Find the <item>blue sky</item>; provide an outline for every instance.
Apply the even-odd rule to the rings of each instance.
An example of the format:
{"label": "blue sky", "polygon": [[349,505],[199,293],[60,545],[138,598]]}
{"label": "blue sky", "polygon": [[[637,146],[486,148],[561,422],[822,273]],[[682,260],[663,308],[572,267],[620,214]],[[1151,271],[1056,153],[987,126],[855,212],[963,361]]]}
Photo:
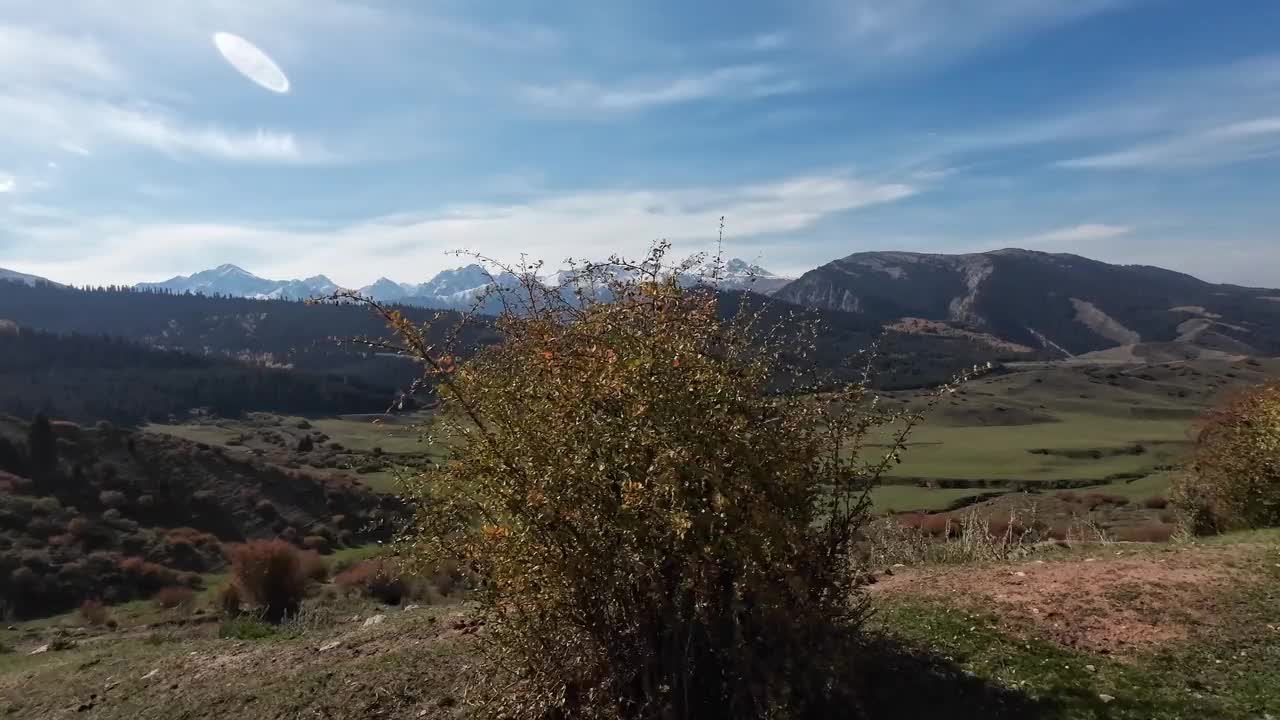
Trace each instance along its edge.
{"label": "blue sky", "polygon": [[[724,214],[729,253],[793,274],[856,251],[884,249],[961,252],[1016,246],[1171,267],[1217,281],[1280,287],[1280,203],[1280,4],[1269,0],[838,0],[651,2],[492,0],[381,1],[329,0],[0,0],[0,266],[72,283],[153,281],[231,261],[268,278],[326,275],[353,287],[383,276],[416,283],[460,262],[445,252],[463,248],[510,260],[522,252],[548,260],[641,252],[653,238],[670,238],[682,253],[708,249]],[[270,59],[255,58],[243,43],[220,49],[216,33],[238,35]]]}

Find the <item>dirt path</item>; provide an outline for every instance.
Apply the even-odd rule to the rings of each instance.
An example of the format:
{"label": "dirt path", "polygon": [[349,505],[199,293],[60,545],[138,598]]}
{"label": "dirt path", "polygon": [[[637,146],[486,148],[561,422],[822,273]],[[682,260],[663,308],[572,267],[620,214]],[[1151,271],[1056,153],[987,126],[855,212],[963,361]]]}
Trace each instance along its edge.
{"label": "dirt path", "polygon": [[1217,611],[1224,600],[1223,590],[1251,582],[1259,562],[1280,562],[1280,554],[1273,545],[1233,545],[1229,546],[1190,546],[1168,549],[1119,549],[1115,546],[1102,546],[1092,556],[1058,560],[1034,560],[1013,564],[979,568],[957,567],[901,570],[870,587],[873,596],[890,597],[898,593],[948,599],[969,608],[994,612],[1009,621],[1010,626],[1035,630],[1066,647],[1122,656],[1186,637],[1194,627],[1212,625],[1221,614]]}

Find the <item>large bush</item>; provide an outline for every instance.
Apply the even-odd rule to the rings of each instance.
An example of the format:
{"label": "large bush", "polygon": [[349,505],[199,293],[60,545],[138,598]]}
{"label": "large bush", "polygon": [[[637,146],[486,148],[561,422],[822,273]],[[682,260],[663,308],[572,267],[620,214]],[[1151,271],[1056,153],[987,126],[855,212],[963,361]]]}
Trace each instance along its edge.
{"label": "large bush", "polygon": [[810,351],[816,327],[789,316],[767,326],[748,308],[720,308],[717,293],[673,279],[693,266],[663,267],[664,245],[643,262],[578,267],[561,287],[544,288],[532,267],[515,268],[494,290],[504,310],[496,325],[502,340],[459,366],[447,347],[428,345],[421,330],[380,305],[402,342],[382,344],[416,356],[429,371],[422,384],[437,389],[442,402],[434,432],[453,449],[447,463],[408,483],[407,491],[419,508],[407,553],[429,567],[462,557],[479,579],[476,596],[487,627],[490,712],[506,717],[744,718],[822,716],[830,702],[848,706],[839,680],[848,674],[848,648],[865,614],[850,548],[867,513],[867,490],[897,456],[905,430],[870,458],[860,451],[868,429],[891,418],[871,413],[861,385],[816,391],[797,366]]}
{"label": "large bush", "polygon": [[1274,382],[1240,393],[1206,414],[1197,432],[1194,461],[1189,472],[1176,480],[1171,499],[1191,531],[1199,533],[1280,525],[1280,384]]}
{"label": "large bush", "polygon": [[275,624],[298,614],[309,581],[301,551],[281,539],[251,541],[232,549],[231,577],[239,597],[247,600],[258,607],[266,620]]}

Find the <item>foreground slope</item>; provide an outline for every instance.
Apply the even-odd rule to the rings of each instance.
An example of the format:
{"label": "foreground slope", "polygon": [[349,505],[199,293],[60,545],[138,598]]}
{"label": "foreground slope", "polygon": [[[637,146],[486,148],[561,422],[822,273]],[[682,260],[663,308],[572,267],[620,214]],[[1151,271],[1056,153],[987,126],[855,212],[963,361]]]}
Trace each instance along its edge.
{"label": "foreground slope", "polygon": [[[1254,719],[1280,713],[1280,637],[1272,610],[1280,596],[1280,550],[1275,533],[1253,534],[1185,546],[1119,545],[1085,547],[1015,563],[900,571],[883,577],[871,590],[878,614],[865,650],[864,708],[850,708],[846,718],[948,717],[993,719],[1176,718]],[[486,629],[469,620],[465,604],[401,609],[326,597],[328,590],[307,601],[304,620],[258,639],[236,638],[210,613],[172,615],[110,632],[82,627],[70,616],[58,626],[21,627],[0,636],[14,651],[0,658],[0,706],[23,718],[358,718],[450,718],[474,716],[466,690],[467,668]],[[27,654],[58,636],[76,643],[72,649]]]}

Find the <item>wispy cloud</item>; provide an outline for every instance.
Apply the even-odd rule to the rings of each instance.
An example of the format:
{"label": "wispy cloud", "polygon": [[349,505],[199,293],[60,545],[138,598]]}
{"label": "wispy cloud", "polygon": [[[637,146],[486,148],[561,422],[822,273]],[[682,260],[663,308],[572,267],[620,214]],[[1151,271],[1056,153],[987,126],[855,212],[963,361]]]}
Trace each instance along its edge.
{"label": "wispy cloud", "polygon": [[109,58],[97,42],[85,37],[53,33],[34,28],[0,23],[0,68],[4,69],[0,86],[22,83],[37,83],[43,86],[62,86],[87,82],[97,85],[120,82],[124,74],[122,69]]}
{"label": "wispy cloud", "polygon": [[529,85],[521,89],[521,98],[532,104],[552,109],[609,112],[636,111],[654,107],[718,98],[757,98],[796,92],[803,86],[797,79],[789,77],[778,68],[770,65],[756,64],[724,67],[701,72],[681,74],[673,77],[622,82],[616,84],[604,85],[589,81],[574,81],[552,85]]}
{"label": "wispy cloud", "polygon": [[16,180],[12,176],[2,172],[0,172],[0,193],[8,193],[13,191],[16,187]]}
{"label": "wispy cloud", "polygon": [[[328,228],[209,223],[204,224],[136,221],[125,218],[95,218],[53,226],[12,226],[25,248],[41,248],[38,257],[25,250],[22,266],[36,272],[47,272],[69,282],[104,281],[132,282],[192,272],[194,263],[240,262],[265,275],[302,278],[319,272],[336,273],[335,280],[358,286],[398,270],[401,280],[419,280],[451,264],[444,252],[464,248],[511,261],[520,251],[553,262],[593,251],[638,253],[659,237],[669,239],[684,253],[709,248],[723,215],[729,218],[730,238],[792,234],[835,214],[898,201],[919,191],[909,184],[875,182],[841,174],[803,176],[745,186],[593,191],[549,195],[524,203],[459,205],[426,212],[396,214]],[[13,261],[0,247],[0,265]],[[782,254],[786,237],[778,237],[778,252]]]}
{"label": "wispy cloud", "polygon": [[1138,144],[1119,150],[1069,159],[1057,163],[1059,167],[1097,170],[1153,168],[1198,167],[1231,164],[1280,154],[1280,116],[1271,116],[1235,122],[1189,133],[1179,134],[1159,141]]}
{"label": "wispy cloud", "polygon": [[1070,227],[1061,228],[1030,236],[1025,238],[1021,241],[1023,246],[1028,247],[1068,248],[1078,243],[1085,243],[1111,239],[1130,234],[1134,231],[1133,227],[1100,223],[1086,223]]}
{"label": "wispy cloud", "polygon": [[827,0],[826,21],[851,52],[869,59],[905,61],[944,57],[970,51],[1010,38],[1033,33],[1133,4],[1133,0]]}

